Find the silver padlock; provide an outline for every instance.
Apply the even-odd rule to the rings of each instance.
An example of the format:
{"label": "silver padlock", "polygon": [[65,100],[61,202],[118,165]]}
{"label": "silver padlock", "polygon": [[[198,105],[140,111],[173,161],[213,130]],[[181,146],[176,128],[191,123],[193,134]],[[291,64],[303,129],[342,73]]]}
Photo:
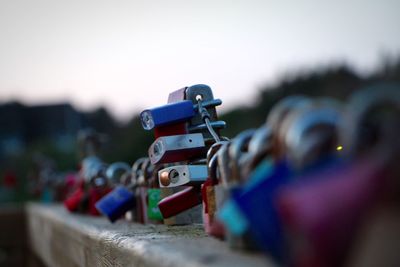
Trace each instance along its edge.
{"label": "silver padlock", "polygon": [[207,165],[174,165],[176,166],[168,167],[163,169],[158,172],[159,182],[161,188],[166,187],[173,187],[185,185],[199,185],[204,182],[207,178],[208,174]]}
{"label": "silver padlock", "polygon": [[290,96],[283,99],[274,105],[272,109],[268,115],[266,123],[271,130],[272,134],[272,149],[274,158],[279,159],[283,158],[285,153],[282,149],[283,137],[286,132],[285,128],[285,124],[291,114],[296,112],[299,110],[307,108],[312,106],[312,101],[308,98],[299,94],[294,96]]}
{"label": "silver padlock", "polygon": [[169,163],[183,161],[195,158],[205,153],[205,146],[204,139],[202,134],[186,134],[182,135],[167,136],[159,137],[150,147],[148,151],[150,160],[152,164]]}
{"label": "silver padlock", "polygon": [[[228,193],[236,187],[243,185],[248,177],[243,177],[241,169],[250,156],[248,150],[249,144],[256,131],[257,130],[251,129],[242,132],[235,137],[232,141],[229,148],[229,157],[230,161],[231,175],[232,175],[228,181],[226,181]],[[254,242],[250,237],[249,233],[247,231],[242,235],[237,235],[232,232],[228,231],[226,233],[226,240],[230,247],[237,249],[255,249]]]}
{"label": "silver padlock", "polygon": [[217,220],[215,216],[217,211],[217,207],[221,207],[224,198],[225,191],[219,180],[219,176],[217,162],[217,152],[223,145],[228,143],[228,141],[221,141],[217,142],[211,146],[207,154],[208,180],[202,185],[203,205],[203,218],[204,228],[207,233],[213,236],[220,238],[224,238],[225,234],[225,231],[222,223]]}
{"label": "silver padlock", "polygon": [[131,168],[127,163],[123,162],[116,162],[111,164],[110,164],[106,170],[106,176],[108,179],[111,185],[116,186],[114,185],[121,184],[122,182],[122,177],[128,174],[130,174],[131,170]]}
{"label": "silver padlock", "polygon": [[288,126],[285,138],[284,149],[286,152],[286,157],[293,166],[298,169],[304,168],[317,161],[332,155],[337,154],[337,147],[339,146],[338,133],[338,126],[342,117],[342,111],[339,106],[333,105],[317,105],[309,109],[305,109],[295,114]]}
{"label": "silver padlock", "polygon": [[272,145],[273,138],[272,131],[270,127],[265,124],[256,130],[248,144],[248,150],[245,156],[242,160],[241,167],[240,172],[241,170],[241,175],[246,181],[250,174],[262,160],[268,156],[272,156],[273,143]]}
{"label": "silver padlock", "polygon": [[[123,177],[126,179],[122,183],[134,192],[136,196],[139,193],[137,188],[138,184],[137,185],[138,177],[141,176],[142,169],[142,166],[148,159],[147,157],[144,157],[137,159],[134,163],[131,170],[131,175]],[[125,219],[129,221],[139,221],[139,219],[137,215],[137,206],[136,208],[129,211],[125,214]],[[136,201],[136,202],[139,200],[137,197]]]}
{"label": "silver padlock", "polygon": [[250,129],[242,132],[237,135],[231,142],[229,149],[229,154],[231,173],[231,177],[229,177],[231,186],[235,186],[236,184],[240,184],[244,182],[245,177],[242,176],[242,168],[251,155],[248,151],[249,143],[256,131],[255,129]]}
{"label": "silver padlock", "polygon": [[[341,126],[341,139],[343,144],[344,150],[349,156],[362,154],[367,152],[376,147],[383,140],[376,137],[382,133],[388,136],[385,139],[393,142],[392,147],[396,147],[392,140],[396,140],[399,136],[395,136],[398,131],[399,126],[397,110],[399,106],[400,93],[399,86],[395,84],[378,84],[357,92],[352,96],[346,109],[346,115]],[[389,147],[384,148],[389,150]]]}

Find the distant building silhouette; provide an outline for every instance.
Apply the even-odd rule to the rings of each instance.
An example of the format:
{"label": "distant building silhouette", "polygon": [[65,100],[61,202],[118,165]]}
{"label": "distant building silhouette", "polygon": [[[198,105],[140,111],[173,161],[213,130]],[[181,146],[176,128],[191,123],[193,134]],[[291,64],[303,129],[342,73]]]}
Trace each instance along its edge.
{"label": "distant building silhouette", "polygon": [[70,149],[75,141],[77,131],[85,126],[85,120],[82,113],[75,110],[70,104],[66,103],[46,105],[30,106],[25,106],[19,103],[12,102],[0,105],[0,157],[21,153],[29,143],[40,140],[51,140],[59,149],[66,150]]}

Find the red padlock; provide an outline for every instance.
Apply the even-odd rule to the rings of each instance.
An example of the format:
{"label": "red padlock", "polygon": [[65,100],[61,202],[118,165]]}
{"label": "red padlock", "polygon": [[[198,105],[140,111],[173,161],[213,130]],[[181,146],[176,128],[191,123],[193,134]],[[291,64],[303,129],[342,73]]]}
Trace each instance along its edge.
{"label": "red padlock", "polygon": [[64,201],[64,206],[71,212],[76,212],[80,211],[83,207],[82,206],[85,199],[87,199],[87,193],[85,192],[84,185],[84,181],[82,180],[80,181],[79,181],[77,186],[70,196],[67,197]]}
{"label": "red padlock", "polygon": [[203,210],[203,218],[204,228],[207,234],[220,238],[224,238],[225,234],[225,230],[223,224],[215,218],[217,207],[215,192],[215,188],[222,185],[218,185],[218,180],[216,176],[217,170],[217,155],[216,153],[224,143],[227,143],[227,141],[222,141],[216,143],[211,146],[207,154],[208,172],[209,176],[205,183],[203,183],[201,190],[202,190]]}
{"label": "red padlock", "polygon": [[161,200],[158,204],[158,206],[164,218],[169,218],[189,209],[201,204],[201,198],[200,189],[197,187],[189,187],[185,189],[167,197]]}
{"label": "red padlock", "polygon": [[89,215],[95,216],[99,216],[101,215],[97,209],[95,205],[99,200],[112,191],[112,188],[108,186],[103,186],[105,187],[90,187],[88,191],[89,198],[88,209],[87,211]]}
{"label": "red padlock", "polygon": [[187,123],[185,122],[181,122],[183,123],[180,123],[164,126],[154,128],[154,132],[155,138],[156,139],[160,137],[167,136],[178,135],[187,134],[188,132],[187,127]]}

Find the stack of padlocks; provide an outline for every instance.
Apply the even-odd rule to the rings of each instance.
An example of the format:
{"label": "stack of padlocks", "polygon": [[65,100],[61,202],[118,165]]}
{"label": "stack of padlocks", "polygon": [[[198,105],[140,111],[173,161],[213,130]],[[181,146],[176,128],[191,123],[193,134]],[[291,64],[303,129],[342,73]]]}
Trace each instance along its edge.
{"label": "stack of padlocks", "polygon": [[[137,160],[130,171],[125,171],[120,185],[96,204],[97,209],[112,221],[124,216],[128,211],[135,220],[143,223],[163,221],[168,224],[177,224],[198,222],[196,214],[201,212],[205,231],[209,234],[226,240],[230,246],[237,248],[262,250],[283,264],[299,266],[338,266],[348,260],[350,250],[360,244],[360,235],[374,235],[366,225],[373,222],[374,215],[383,209],[399,206],[399,188],[400,168],[394,163],[400,151],[399,143],[395,141],[400,132],[400,89],[398,85],[382,84],[358,91],[346,104],[327,98],[310,99],[304,96],[290,96],[277,103],[270,112],[264,125],[257,129],[245,130],[230,141],[220,136],[219,130],[225,126],[224,122],[218,121],[215,108],[222,101],[214,99],[210,87],[203,85],[188,87],[170,94],[167,105],[142,112],[141,116],[143,127],[147,130],[153,130],[156,139],[149,149],[149,157]],[[165,220],[174,216],[173,221]],[[370,240],[380,239],[374,236]]]}
{"label": "stack of padlocks", "polygon": [[77,175],[77,181],[74,182],[72,192],[64,201],[64,205],[69,211],[74,212],[85,213],[96,216],[100,214],[95,206],[97,202],[110,192],[115,185],[120,183],[122,175],[130,172],[130,167],[127,163],[119,162],[108,165],[99,158],[99,151],[103,142],[104,142],[105,136],[97,133],[89,129],[81,131],[78,135],[78,142],[82,159],[80,169]]}
{"label": "stack of padlocks", "polygon": [[143,111],[141,115],[142,125],[145,130],[153,130],[156,139],[149,149],[149,157],[138,159],[133,166],[133,174],[126,187],[118,187],[110,194],[97,204],[97,208],[113,221],[120,217],[130,209],[135,208],[136,221],[146,223],[148,219],[157,220],[164,220],[164,224],[180,224],[201,223],[201,208],[197,205],[201,204],[201,184],[208,178],[208,171],[205,158],[208,150],[213,143],[220,141],[219,130],[225,127],[225,123],[217,119],[216,107],[222,103],[220,99],[214,99],[211,89],[205,85],[196,85],[175,91],[169,95],[168,104],[163,106]]}

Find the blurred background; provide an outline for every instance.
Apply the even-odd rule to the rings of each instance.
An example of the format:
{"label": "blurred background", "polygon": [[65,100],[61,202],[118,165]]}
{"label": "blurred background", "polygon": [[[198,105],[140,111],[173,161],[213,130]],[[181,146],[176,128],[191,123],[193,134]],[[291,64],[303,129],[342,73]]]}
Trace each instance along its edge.
{"label": "blurred background", "polygon": [[169,92],[192,84],[205,83],[212,87],[216,97],[225,101],[218,111],[228,126],[223,135],[231,137],[245,128],[256,127],[263,123],[271,106],[280,99],[290,94],[323,95],[344,99],[360,86],[379,80],[400,81],[400,49],[399,18],[400,2],[393,0],[372,1],[368,0],[330,1],[305,0],[301,1],[227,1],[182,1],[178,0],[164,1],[104,1],[2,0],[0,7],[0,202],[21,202],[35,197],[35,190],[31,187],[29,178],[35,175],[34,163],[44,158],[51,159],[52,165],[59,173],[77,169],[76,135],[79,129],[90,127],[109,136],[102,156],[106,162],[123,161],[131,163],[145,154],[153,138],[152,133],[143,131],[137,116],[142,109],[166,103]]}
{"label": "blurred background", "polygon": [[0,205],[0,266],[22,266],[29,261],[30,266],[40,266],[34,256],[29,257],[25,234],[25,222],[22,210],[3,203],[21,203],[44,196],[36,186],[41,166],[46,165],[48,170],[63,174],[77,170],[79,162],[76,136],[79,129],[92,128],[107,135],[107,141],[103,150],[103,158],[105,162],[125,161],[131,164],[138,158],[145,155],[154,135],[142,129],[137,115],[142,109],[166,104],[169,92],[199,83],[210,85],[216,97],[224,101],[218,112],[228,125],[223,134],[229,138],[247,128],[260,126],[264,121],[272,105],[284,97],[293,94],[303,94],[313,96],[330,96],[343,100],[360,87],[379,81],[400,81],[400,2],[396,0],[343,0],[329,1],[307,0],[292,1],[248,0],[171,0],[167,1],[119,0],[73,0],[67,1],[45,0],[0,0]]}

